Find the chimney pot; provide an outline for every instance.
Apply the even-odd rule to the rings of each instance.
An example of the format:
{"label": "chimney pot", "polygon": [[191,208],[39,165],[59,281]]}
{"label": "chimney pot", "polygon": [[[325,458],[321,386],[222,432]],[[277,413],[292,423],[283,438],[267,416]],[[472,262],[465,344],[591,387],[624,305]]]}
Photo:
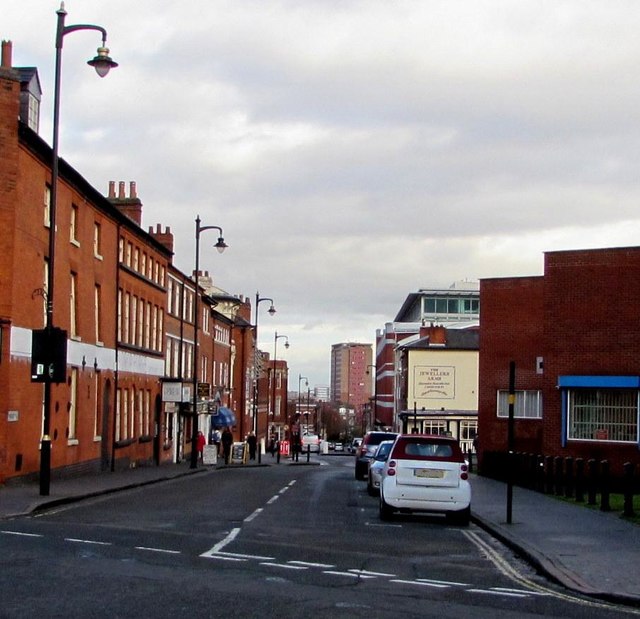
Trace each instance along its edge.
{"label": "chimney pot", "polygon": [[108,196],[112,199],[115,198],[115,181],[109,181],[109,192]]}
{"label": "chimney pot", "polygon": [[130,198],[132,199],[137,198],[136,183],[135,181],[130,181]]}
{"label": "chimney pot", "polygon": [[123,181],[119,181],[118,199],[124,200],[126,196],[125,195],[125,182]]}
{"label": "chimney pot", "polygon": [[7,40],[2,40],[2,47],[1,66],[4,68],[12,68],[12,42]]}

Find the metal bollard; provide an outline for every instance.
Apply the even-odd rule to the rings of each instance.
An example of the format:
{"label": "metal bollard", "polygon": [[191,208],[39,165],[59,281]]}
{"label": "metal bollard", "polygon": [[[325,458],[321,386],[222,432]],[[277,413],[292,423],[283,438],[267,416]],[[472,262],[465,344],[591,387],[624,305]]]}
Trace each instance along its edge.
{"label": "metal bollard", "polygon": [[307,463],[311,462],[310,461],[310,453],[311,453],[310,449],[310,445],[307,445]]}
{"label": "metal bollard", "polygon": [[554,483],[553,467],[554,461],[552,456],[545,456],[545,473],[546,481],[545,492],[548,494],[553,494],[553,481]]}
{"label": "metal bollard", "polygon": [[554,469],[555,491],[556,496],[562,496],[564,493],[564,481],[563,462],[563,458],[557,455],[554,459]]}
{"label": "metal bollard", "polygon": [[572,498],[574,493],[574,461],[572,457],[565,457],[565,498]]}
{"label": "metal bollard", "polygon": [[280,461],[281,454],[280,447],[280,442],[279,440],[277,445],[276,460],[279,465]]}
{"label": "metal bollard", "polygon": [[584,458],[576,458],[575,464],[576,468],[575,487],[575,498],[576,502],[584,502],[585,481],[584,476]]}
{"label": "metal bollard", "polygon": [[624,475],[623,479],[624,489],[624,508],[623,515],[626,517],[630,517],[634,516],[633,501],[633,489],[634,481],[635,463],[627,462],[623,464]]}
{"label": "metal bollard", "polygon": [[588,496],[587,505],[596,505],[597,479],[597,463],[595,459],[590,459],[587,461],[588,475]]}
{"label": "metal bollard", "polygon": [[601,462],[601,500],[600,511],[611,511],[610,502],[610,475],[609,477],[610,470],[609,463],[606,459]]}
{"label": "metal bollard", "polygon": [[540,454],[536,455],[536,490],[540,492],[544,493],[545,487],[545,483],[544,456]]}

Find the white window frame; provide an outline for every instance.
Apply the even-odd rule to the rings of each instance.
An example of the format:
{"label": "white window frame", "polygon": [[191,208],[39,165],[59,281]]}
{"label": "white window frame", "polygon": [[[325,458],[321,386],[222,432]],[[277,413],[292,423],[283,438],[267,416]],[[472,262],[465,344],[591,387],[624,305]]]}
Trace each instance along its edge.
{"label": "white window frame", "polygon": [[[514,403],[514,418],[532,420],[541,420],[543,416],[542,390],[516,390],[514,393],[515,398]],[[496,410],[498,418],[509,418],[509,413],[508,399],[509,395],[508,390],[497,390],[496,399]]]}
{"label": "white window frame", "polygon": [[[567,441],[580,441],[611,442],[625,444],[635,444],[640,440],[638,418],[640,414],[640,392],[633,389],[610,388],[566,389],[566,401]],[[579,395],[581,400],[590,394],[599,404],[581,403],[576,405],[575,401]],[[630,400],[623,405],[617,404],[613,396],[627,396]],[[577,421],[576,416],[579,412],[585,420]],[[581,431],[576,432],[579,424]],[[576,406],[581,410],[576,412]]]}

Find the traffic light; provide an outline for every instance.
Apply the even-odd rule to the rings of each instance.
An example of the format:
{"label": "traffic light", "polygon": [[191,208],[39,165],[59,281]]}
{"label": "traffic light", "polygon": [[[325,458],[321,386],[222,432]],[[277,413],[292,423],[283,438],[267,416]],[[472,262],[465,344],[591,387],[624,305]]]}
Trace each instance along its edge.
{"label": "traffic light", "polygon": [[32,336],[31,382],[42,382],[61,383],[66,381],[67,349],[67,331],[54,327],[50,327],[40,330],[34,330]]}

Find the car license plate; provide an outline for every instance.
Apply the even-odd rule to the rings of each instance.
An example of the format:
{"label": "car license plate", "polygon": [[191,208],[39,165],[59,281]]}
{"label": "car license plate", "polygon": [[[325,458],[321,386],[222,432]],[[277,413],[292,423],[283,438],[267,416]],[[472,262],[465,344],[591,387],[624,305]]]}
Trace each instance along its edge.
{"label": "car license plate", "polygon": [[444,470],[434,469],[415,469],[413,474],[417,477],[426,478],[439,479],[443,478],[444,474]]}

